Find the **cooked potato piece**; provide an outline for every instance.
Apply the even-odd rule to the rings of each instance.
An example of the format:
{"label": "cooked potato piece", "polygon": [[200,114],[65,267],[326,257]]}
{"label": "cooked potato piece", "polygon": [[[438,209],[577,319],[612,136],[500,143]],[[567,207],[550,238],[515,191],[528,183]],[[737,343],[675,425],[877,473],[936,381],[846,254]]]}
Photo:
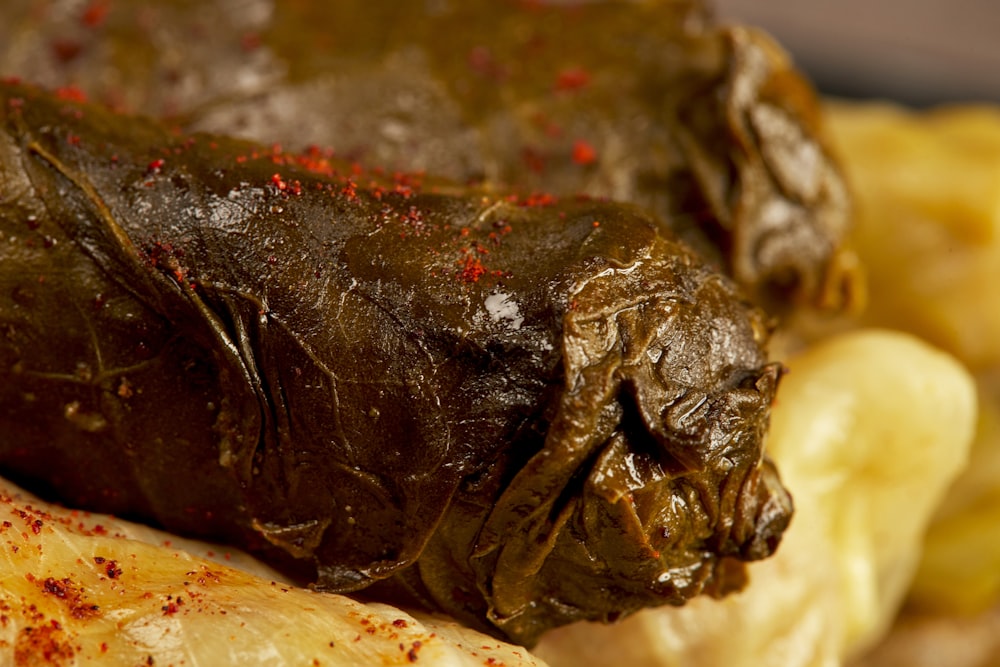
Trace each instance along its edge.
{"label": "cooked potato piece", "polygon": [[[427,617],[418,618],[386,605],[365,605],[339,595],[318,593],[276,581],[274,573],[246,556],[219,552],[216,557],[227,565],[194,555],[212,548],[108,517],[63,510],[46,505],[0,479],[0,664],[17,666],[99,664],[105,667],[144,665],[405,665],[415,663],[435,665],[541,665],[523,649],[502,643],[449,621]],[[235,564],[260,574],[231,567]]]}
{"label": "cooked potato piece", "polygon": [[827,120],[857,200],[856,248],[869,274],[870,303],[864,319],[870,324],[909,330],[956,355],[972,367],[983,368],[1000,363],[1000,309],[987,306],[1000,303],[1000,110],[974,107],[947,109],[921,115],[892,106],[832,105]]}
{"label": "cooked potato piece", "polygon": [[891,106],[834,104],[828,108],[829,126],[858,199],[857,249],[870,273],[870,307],[864,317],[865,322],[914,332],[952,352],[973,369],[980,389],[980,416],[969,467],[954,485],[928,533],[923,560],[910,597],[917,607],[967,613],[982,611],[1000,600],[1000,475],[1000,110],[984,107],[959,107],[919,113]]}

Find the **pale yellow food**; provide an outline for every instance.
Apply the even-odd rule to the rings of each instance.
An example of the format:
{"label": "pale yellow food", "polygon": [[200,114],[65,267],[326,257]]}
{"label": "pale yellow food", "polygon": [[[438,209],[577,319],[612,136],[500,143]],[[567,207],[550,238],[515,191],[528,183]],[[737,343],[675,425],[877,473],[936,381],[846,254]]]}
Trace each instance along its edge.
{"label": "pale yellow food", "polygon": [[[47,506],[5,483],[0,493],[0,665],[21,667],[101,665],[107,667],[150,665],[161,667],[271,666],[404,665],[523,667],[543,665],[522,648],[504,644],[446,620],[414,616],[385,605],[364,605],[342,596],[318,593],[281,583],[269,570],[243,555],[214,552],[215,560],[193,555],[181,549],[208,554],[210,547],[98,515],[87,515]],[[235,563],[258,574],[234,568]]]}
{"label": "pale yellow food", "polygon": [[958,356],[975,373],[980,392],[980,419],[969,465],[941,507],[928,535],[923,559],[910,599],[920,609],[969,614],[1000,604],[1000,108],[967,106],[918,113],[889,105],[832,104],[827,110],[827,122],[856,196],[857,214],[856,246],[870,276],[870,305],[861,323],[889,326],[918,334]]}
{"label": "pale yellow food", "polygon": [[1000,108],[963,107],[918,113],[890,105],[831,105],[825,118],[855,195],[857,214],[855,238],[858,251],[868,273],[870,302],[864,318],[865,323],[908,330],[953,353],[972,368],[989,368],[1000,363],[1000,241]]}
{"label": "pale yellow food", "polygon": [[630,665],[647,667],[836,666],[880,637],[893,618],[913,572],[927,519],[965,461],[975,422],[976,397],[972,378],[953,358],[909,335],[879,331],[863,331],[834,337],[816,345],[788,363],[791,370],[780,388],[768,444],[796,501],[796,516],[776,556],[751,568],[751,585],[741,594],[719,601],[697,599],[683,608],[645,611],[615,627],[573,626],[546,636],[537,653],[554,665]]}

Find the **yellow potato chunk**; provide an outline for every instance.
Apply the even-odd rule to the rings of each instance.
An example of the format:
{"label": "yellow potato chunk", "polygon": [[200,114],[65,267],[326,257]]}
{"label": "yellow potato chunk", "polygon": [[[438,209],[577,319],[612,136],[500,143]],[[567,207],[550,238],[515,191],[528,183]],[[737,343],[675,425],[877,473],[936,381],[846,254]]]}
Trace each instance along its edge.
{"label": "yellow potato chunk", "polygon": [[[98,665],[108,667],[146,665],[344,666],[397,665],[494,666],[523,667],[542,664],[521,648],[502,643],[447,620],[414,616],[383,604],[361,604],[343,596],[319,593],[285,584],[269,570],[242,554],[214,554],[223,564],[192,553],[209,555],[210,547],[102,516],[73,512],[47,506],[0,479],[0,665],[36,666]],[[234,568],[235,563],[259,574]]]}
{"label": "yellow potato chunk", "polygon": [[890,105],[833,105],[828,108],[827,123],[857,200],[856,249],[869,275],[869,305],[865,317],[867,324],[909,330],[956,355],[974,369],[1000,364],[1000,110],[981,107],[960,107],[916,114]]}
{"label": "yellow potato chunk", "polygon": [[980,392],[980,417],[970,465],[953,487],[929,530],[922,562],[911,593],[911,601],[920,609],[968,613],[979,612],[1000,601],[1000,446],[1000,109],[984,107],[957,107],[917,113],[888,105],[830,105],[826,119],[857,199],[857,249],[870,275],[870,306],[863,321],[913,332],[958,355],[976,374]]}

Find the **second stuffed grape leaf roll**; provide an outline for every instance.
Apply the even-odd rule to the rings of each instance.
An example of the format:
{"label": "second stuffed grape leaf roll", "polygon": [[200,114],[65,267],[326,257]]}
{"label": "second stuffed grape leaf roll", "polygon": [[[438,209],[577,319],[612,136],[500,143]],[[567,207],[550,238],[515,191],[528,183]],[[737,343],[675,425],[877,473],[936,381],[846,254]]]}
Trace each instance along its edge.
{"label": "second stuffed grape leaf roll", "polygon": [[245,546],[330,590],[417,602],[528,645],[549,627],[579,619],[611,619],[651,604],[678,603],[701,593],[723,594],[742,585],[743,563],[772,553],[791,515],[790,500],[761,448],[779,371],[766,361],[766,319],[731,283],[673,237],[664,224],[631,206],[583,199],[561,202],[458,189],[411,175],[368,171],[315,151],[295,155],[217,136],[183,135],[148,121],[58,99],[26,86],[5,83],[0,90],[0,455],[1,470],[78,506],[146,518],[175,531],[223,539]]}
{"label": "second stuffed grape leaf roll", "polygon": [[[761,31],[719,22],[705,0],[489,0],[413,2],[390,0],[254,3],[236,12],[228,1],[118,0],[106,9],[101,25],[89,29],[73,11],[40,10],[30,0],[9,0],[0,11],[0,53],[0,68],[138,111],[176,118],[188,127],[299,147],[315,142],[390,168],[427,170],[461,182],[484,181],[528,192],[537,190],[570,196],[578,192],[636,203],[660,215],[708,253],[756,299],[778,314],[793,306],[856,307],[862,291],[854,255],[845,249],[850,217],[848,192],[825,135],[817,96],[781,48]],[[74,58],[61,61],[49,42],[74,44]]]}

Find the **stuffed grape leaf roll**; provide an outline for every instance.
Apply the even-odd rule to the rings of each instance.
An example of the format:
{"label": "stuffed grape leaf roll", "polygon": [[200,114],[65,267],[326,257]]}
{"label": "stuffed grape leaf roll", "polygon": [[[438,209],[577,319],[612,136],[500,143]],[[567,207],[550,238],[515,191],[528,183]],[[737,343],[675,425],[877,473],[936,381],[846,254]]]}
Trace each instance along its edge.
{"label": "stuffed grape leaf roll", "polygon": [[171,530],[235,542],[327,589],[416,602],[528,645],[546,628],[578,619],[611,619],[649,605],[676,604],[701,593],[721,595],[742,585],[744,562],[770,555],[792,514],[790,500],[761,449],[779,369],[766,361],[767,319],[735,286],[675,238],[664,224],[633,206],[582,199],[558,202],[459,188],[411,174],[366,170],[313,150],[298,155],[213,135],[189,135],[8,82],[0,90],[0,470],[75,505],[155,521]]}
{"label": "stuffed grape leaf roll", "polygon": [[[277,3],[249,2],[234,12],[229,1],[120,0],[107,7],[97,26],[70,12],[47,11],[26,0],[12,0],[0,13],[9,19],[9,47],[0,56],[8,72],[74,89],[134,110],[176,118],[190,128],[299,147],[314,143],[336,147],[339,153],[400,170],[425,170],[460,182],[483,181],[521,190],[570,195],[580,192],[638,204],[657,213],[775,313],[802,306],[842,307],[859,298],[859,280],[852,254],[843,247],[851,219],[847,189],[826,140],[816,95],[780,48],[759,30],[720,24],[702,0],[590,0],[586,2],[499,0],[411,2],[388,0]],[[71,60],[59,58],[67,43],[75,46]]]}

